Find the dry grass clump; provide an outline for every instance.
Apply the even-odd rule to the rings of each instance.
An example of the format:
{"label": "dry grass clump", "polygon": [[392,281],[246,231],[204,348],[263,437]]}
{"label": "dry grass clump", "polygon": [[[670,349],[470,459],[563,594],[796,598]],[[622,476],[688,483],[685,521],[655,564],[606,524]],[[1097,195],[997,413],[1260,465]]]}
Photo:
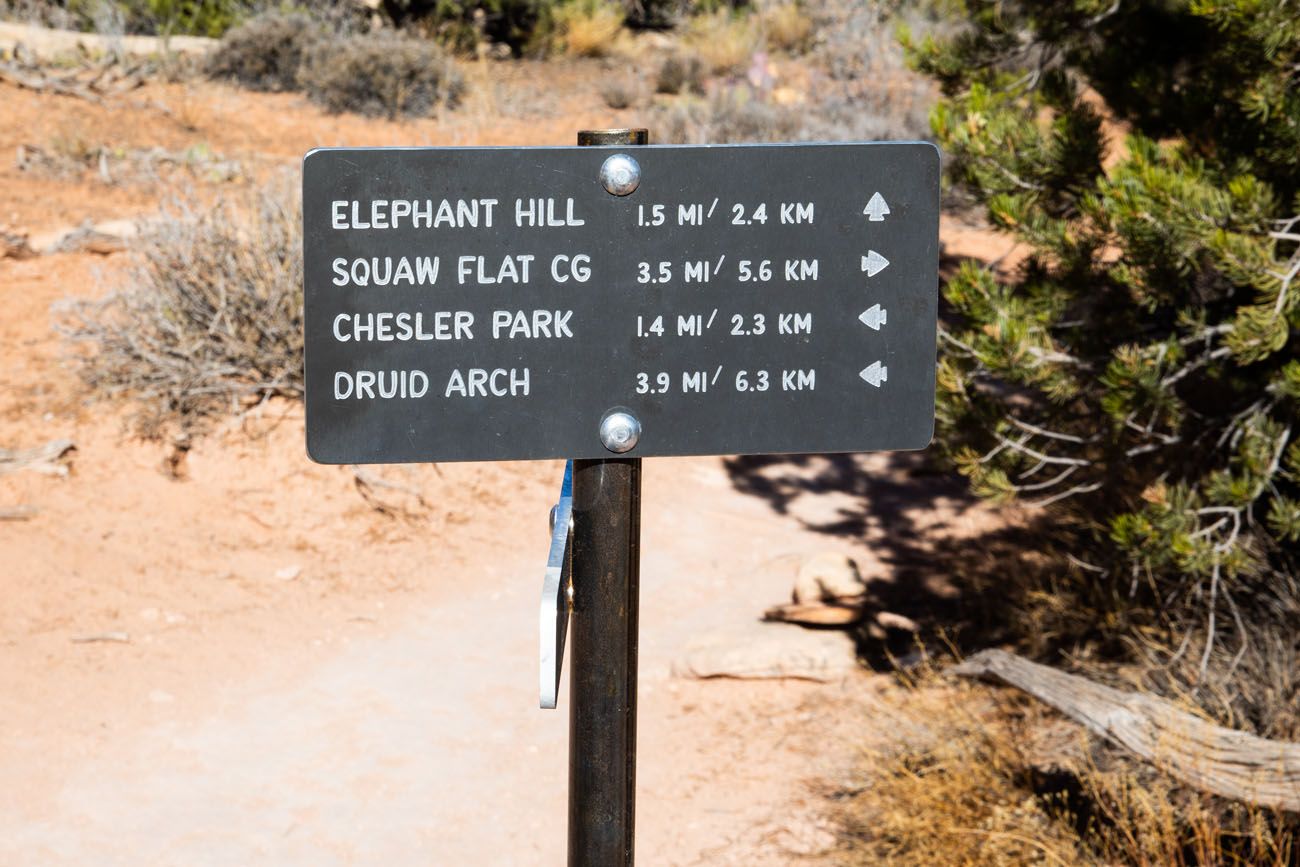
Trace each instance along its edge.
{"label": "dry grass clump", "polygon": [[309,98],[332,112],[350,111],[371,116],[383,116],[394,119],[402,115],[425,116],[440,104],[455,105],[464,92],[464,82],[447,53],[433,43],[386,31],[377,33],[319,40],[308,48],[298,74],[298,80]]}
{"label": "dry grass clump", "polygon": [[663,109],[655,123],[659,138],[667,143],[708,144],[785,141],[798,137],[801,127],[801,119],[798,110],[770,103],[748,86],[717,89],[705,99],[683,100]]}
{"label": "dry grass clump", "polygon": [[144,406],[136,418],[141,435],[158,436],[171,427],[196,428],[215,414],[237,410],[275,395],[302,396],[302,274],[300,205],[286,184],[283,190],[262,193],[247,204],[184,208],[146,231],[131,245],[135,260],[124,287],[102,301],[69,303],[62,328],[69,337],[92,348],[80,367],[85,382],[100,396],[132,396]]}
{"label": "dry grass clump", "polygon": [[909,691],[906,720],[892,722],[888,730],[904,739],[865,753],[862,786],[843,801],[837,817],[840,825],[841,848],[836,864],[938,865],[1005,867],[1034,864],[1073,865],[1085,863],[1085,852],[1074,833],[1054,818],[1050,803],[1035,796],[1018,717],[977,702],[970,687],[946,687],[931,674],[924,685]]}
{"label": "dry grass clump", "polygon": [[766,7],[760,14],[760,25],[767,45],[770,49],[792,53],[801,53],[807,51],[812,45],[815,27],[812,17],[797,3],[789,2]]}
{"label": "dry grass clump", "polygon": [[1300,854],[1300,817],[1228,802],[1178,787],[1170,779],[1087,738],[1081,730],[1020,697],[999,693],[989,702],[987,687],[943,684],[931,670],[908,687],[904,719],[890,722],[891,743],[866,753],[861,786],[844,794],[838,814],[841,844],[835,859],[836,864],[947,865],[1139,865],[1143,867],[1186,867],[1229,864],[1286,867]]}
{"label": "dry grass clump", "polygon": [[577,57],[603,57],[609,54],[624,31],[625,11],[622,6],[609,0],[571,0],[556,8],[555,17],[558,40],[567,55]]}
{"label": "dry grass clump", "polygon": [[685,92],[703,95],[705,90],[704,86],[705,70],[700,58],[692,54],[680,52],[676,52],[664,58],[659,67],[655,81],[655,92],[660,94],[677,95]]}
{"label": "dry grass clump", "polygon": [[696,16],[689,23],[684,42],[690,51],[699,57],[710,73],[720,75],[732,74],[745,70],[762,41],[752,17],[721,10],[715,13]]}
{"label": "dry grass clump", "polygon": [[297,12],[285,13],[272,12],[252,18],[229,31],[207,60],[207,72],[210,77],[235,82],[249,89],[274,92],[297,90],[298,74],[305,54],[310,45],[322,36],[320,26],[305,14]]}

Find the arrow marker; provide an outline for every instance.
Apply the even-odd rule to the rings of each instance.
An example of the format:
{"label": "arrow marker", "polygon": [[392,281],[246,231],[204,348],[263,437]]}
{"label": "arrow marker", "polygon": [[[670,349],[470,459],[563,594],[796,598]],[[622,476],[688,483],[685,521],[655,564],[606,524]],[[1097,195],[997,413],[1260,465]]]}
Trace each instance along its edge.
{"label": "arrow marker", "polygon": [[879,192],[875,192],[864,209],[863,214],[868,216],[870,222],[882,222],[886,216],[891,213],[889,206]]}
{"label": "arrow marker", "polygon": [[862,257],[861,264],[862,271],[866,272],[869,277],[873,277],[884,269],[889,266],[890,262],[880,254],[873,250],[869,250],[868,254]]}
{"label": "arrow marker", "polygon": [[879,330],[881,326],[887,324],[887,310],[876,304],[858,316],[860,321],[874,330]]}
{"label": "arrow marker", "polygon": [[876,361],[869,366],[860,371],[860,377],[873,386],[879,388],[882,384],[888,380],[888,371],[887,366],[883,365],[880,361]]}

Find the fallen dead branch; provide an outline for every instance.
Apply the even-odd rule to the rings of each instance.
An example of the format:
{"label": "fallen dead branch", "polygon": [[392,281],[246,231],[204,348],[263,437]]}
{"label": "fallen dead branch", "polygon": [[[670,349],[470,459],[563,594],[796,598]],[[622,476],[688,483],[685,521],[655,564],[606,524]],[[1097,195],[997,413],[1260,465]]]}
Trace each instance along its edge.
{"label": "fallen dead branch", "polygon": [[1278,742],[1213,725],[1157,697],[1126,692],[1038,664],[1006,651],[988,649],[950,669],[953,674],[994,680],[1018,688],[1179,780],[1211,794],[1272,808],[1300,812],[1300,744]]}
{"label": "fallen dead branch", "polygon": [[151,69],[149,63],[124,61],[113,55],[95,61],[83,55],[81,63],[70,69],[57,69],[45,66],[20,44],[16,46],[12,60],[0,62],[0,80],[31,91],[75,97],[100,105],[105,99],[137,89],[146,82]]}
{"label": "fallen dead branch", "polygon": [[51,475],[66,476],[70,468],[70,457],[77,447],[70,439],[56,439],[35,448],[16,450],[0,449],[0,476],[28,469]]}
{"label": "fallen dead branch", "polygon": [[73,637],[69,640],[76,644],[99,643],[131,643],[130,635],[126,632],[114,631]]}
{"label": "fallen dead branch", "polygon": [[135,35],[107,35],[57,29],[3,20],[0,24],[0,51],[22,50],[29,56],[51,61],[73,55],[109,54],[145,58],[173,55],[203,55],[216,46],[218,40],[199,36],[173,35],[166,37]]}
{"label": "fallen dead branch", "polygon": [[[408,519],[415,519],[423,515],[430,506],[421,492],[415,488],[391,481],[362,466],[352,466],[355,488],[363,499],[375,510],[389,517],[402,517]],[[387,496],[380,492],[388,492]]]}
{"label": "fallen dead branch", "polygon": [[[54,178],[69,178],[80,177],[89,171],[104,185],[160,183],[178,172],[185,172],[193,179],[219,183],[233,180],[243,175],[244,169],[240,162],[227,159],[203,146],[196,146],[181,150],[170,150],[160,147],[137,149],[118,149],[106,145],[88,146],[56,142],[54,146],[44,147],[34,144],[19,144],[15,164],[20,172]],[[4,229],[0,227],[0,251],[2,247]]]}
{"label": "fallen dead branch", "polygon": [[0,259],[6,258],[23,259],[34,257],[38,254],[31,246],[27,233],[11,227],[0,225]]}
{"label": "fallen dead branch", "polygon": [[24,521],[33,519],[39,513],[38,509],[32,506],[19,506],[8,508],[0,508],[0,521]]}

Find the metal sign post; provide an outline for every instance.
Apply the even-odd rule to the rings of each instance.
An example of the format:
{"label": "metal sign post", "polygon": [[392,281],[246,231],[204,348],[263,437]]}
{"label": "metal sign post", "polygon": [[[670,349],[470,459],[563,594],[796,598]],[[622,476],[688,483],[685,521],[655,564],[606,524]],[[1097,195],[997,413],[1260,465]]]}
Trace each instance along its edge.
{"label": "metal sign post", "polygon": [[307,452],[323,464],[569,458],[563,490],[555,508],[539,618],[541,706],[555,708],[566,637],[571,636],[568,864],[604,867],[633,864],[641,460],[642,456],[846,452],[924,448],[932,438],[936,368],[939,193],[939,152],[922,142],[709,146],[648,146],[644,129],[579,133],[578,148],[338,148],[308,153],[303,174]]}
{"label": "metal sign post", "polygon": [[[570,866],[633,865],[634,851],[641,486],[641,460],[636,457],[573,461],[572,604],[570,666],[568,857]],[[637,419],[627,413],[614,413],[605,418],[601,433],[611,451],[624,452],[634,447],[639,436]],[[578,145],[646,145],[648,132],[643,129],[578,133]]]}

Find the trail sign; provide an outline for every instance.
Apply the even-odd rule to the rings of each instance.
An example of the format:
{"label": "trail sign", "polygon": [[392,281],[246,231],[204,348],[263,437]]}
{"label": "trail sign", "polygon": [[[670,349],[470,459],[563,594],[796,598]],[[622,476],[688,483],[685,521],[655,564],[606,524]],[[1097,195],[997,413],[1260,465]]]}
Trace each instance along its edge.
{"label": "trail sign", "polygon": [[922,143],[541,148],[321,149],[307,155],[304,170],[307,449],[321,463],[347,463],[850,451],[923,448],[932,438],[937,309],[939,158],[935,147]]}

